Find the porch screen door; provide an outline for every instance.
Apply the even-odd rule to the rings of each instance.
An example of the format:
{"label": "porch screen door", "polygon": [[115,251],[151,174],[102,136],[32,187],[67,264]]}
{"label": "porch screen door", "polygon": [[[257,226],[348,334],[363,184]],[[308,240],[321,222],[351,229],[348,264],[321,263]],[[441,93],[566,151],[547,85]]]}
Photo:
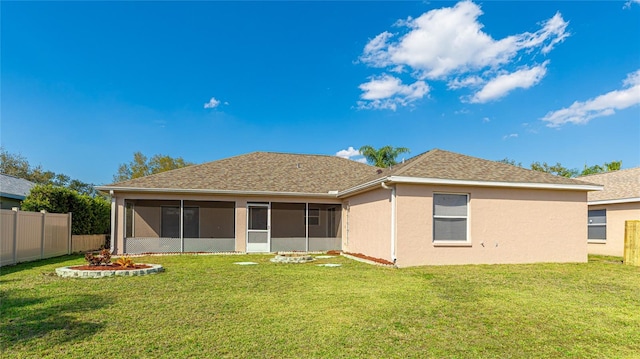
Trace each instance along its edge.
{"label": "porch screen door", "polygon": [[270,252],[269,208],[269,204],[247,204],[248,211],[247,244],[247,252]]}

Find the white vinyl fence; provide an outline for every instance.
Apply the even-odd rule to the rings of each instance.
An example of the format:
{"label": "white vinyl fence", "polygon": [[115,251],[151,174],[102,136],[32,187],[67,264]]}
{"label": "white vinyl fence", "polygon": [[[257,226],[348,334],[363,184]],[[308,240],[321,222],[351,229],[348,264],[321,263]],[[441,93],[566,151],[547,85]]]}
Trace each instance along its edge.
{"label": "white vinyl fence", "polygon": [[71,252],[74,253],[79,252],[94,251],[98,250],[102,247],[106,246],[107,239],[107,235],[103,234],[99,234],[97,235],[72,235],[72,245]]}
{"label": "white vinyl fence", "polygon": [[71,229],[72,217],[71,213],[63,214],[18,211],[2,209],[0,221],[0,266],[70,254],[72,249],[71,244]]}

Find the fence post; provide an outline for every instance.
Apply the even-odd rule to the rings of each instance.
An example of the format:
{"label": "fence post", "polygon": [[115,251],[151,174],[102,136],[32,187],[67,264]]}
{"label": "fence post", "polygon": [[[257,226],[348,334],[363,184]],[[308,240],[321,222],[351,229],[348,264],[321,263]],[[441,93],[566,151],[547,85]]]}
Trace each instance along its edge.
{"label": "fence post", "polygon": [[13,247],[13,264],[17,264],[17,243],[19,223],[18,216],[19,218],[19,211],[18,207],[12,207],[12,211],[14,212],[14,226]]}
{"label": "fence post", "polygon": [[626,220],[625,223],[625,232],[624,255],[624,264],[636,266],[640,266],[640,220]]}
{"label": "fence post", "polygon": [[41,259],[45,259],[44,255],[45,249],[44,251],[45,245],[45,228],[46,216],[46,212],[45,210],[41,210],[42,217],[41,234]]}
{"label": "fence post", "polygon": [[69,212],[68,215],[68,255],[71,254],[72,238],[72,212]]}

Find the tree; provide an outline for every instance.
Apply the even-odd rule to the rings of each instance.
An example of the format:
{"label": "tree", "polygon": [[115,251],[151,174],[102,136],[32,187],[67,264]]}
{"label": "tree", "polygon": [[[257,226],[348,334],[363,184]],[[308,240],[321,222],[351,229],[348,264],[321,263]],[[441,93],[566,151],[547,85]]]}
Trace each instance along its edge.
{"label": "tree", "polygon": [[181,157],[174,158],[167,155],[156,154],[149,159],[139,151],[133,154],[133,159],[130,163],[121,164],[118,169],[118,173],[112,177],[115,182],[120,182],[145,176],[171,170],[193,165],[194,163],[186,161]]}
{"label": "tree", "polygon": [[569,178],[576,177],[580,172],[576,169],[569,169],[563,166],[559,162],[554,165],[550,165],[545,162],[541,163],[536,161],[531,164],[531,169],[537,171],[549,173],[555,175]]}
{"label": "tree", "polygon": [[496,162],[507,164],[514,166],[521,167],[523,167],[521,162],[516,162],[515,160],[505,157],[504,159],[500,160],[499,160]]}
{"label": "tree", "polygon": [[581,171],[577,169],[570,169],[563,166],[559,163],[551,166],[544,162],[542,164],[538,162],[533,162],[530,169],[570,178],[579,176],[583,176],[591,174],[610,172],[619,170],[622,165],[622,161],[613,161],[608,163],[606,161],[602,166],[598,165],[588,166],[585,163],[584,169]]}
{"label": "tree", "polygon": [[620,170],[623,161],[613,161],[611,162],[605,162],[602,166],[598,165],[594,165],[589,167],[585,164],[584,168],[580,175],[583,176],[600,173],[602,173]]}
{"label": "tree", "polygon": [[29,164],[25,157],[18,154],[13,154],[8,152],[4,147],[0,147],[0,173],[9,175],[25,179],[30,180],[31,169]]}
{"label": "tree", "polygon": [[405,147],[398,147],[386,146],[376,149],[368,145],[360,147],[359,151],[367,160],[371,164],[377,167],[385,168],[390,167],[397,164],[396,158],[403,153],[408,153],[411,151]]}
{"label": "tree", "polygon": [[50,184],[55,186],[66,187],[81,193],[94,197],[99,194],[94,188],[93,184],[85,183],[75,179],[71,179],[68,175],[45,170],[40,165],[33,167],[26,158],[19,154],[14,154],[7,151],[4,147],[0,147],[0,173],[18,177],[39,184],[45,185]]}

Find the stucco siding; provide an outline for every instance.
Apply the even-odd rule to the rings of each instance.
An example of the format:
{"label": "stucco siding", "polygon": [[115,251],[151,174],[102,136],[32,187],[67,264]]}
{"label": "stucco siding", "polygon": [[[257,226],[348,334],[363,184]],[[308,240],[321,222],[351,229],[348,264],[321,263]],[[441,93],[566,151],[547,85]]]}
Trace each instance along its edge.
{"label": "stucco siding", "polygon": [[390,237],[391,229],[391,190],[377,189],[348,198],[344,203],[347,205],[345,226],[346,238],[343,237],[343,250],[347,252],[365,254],[372,257],[379,258],[391,261],[391,241]]}
{"label": "stucco siding", "polygon": [[[587,258],[586,233],[586,222],[587,209],[585,192],[569,191],[514,189],[478,187],[397,185],[397,265],[401,267],[432,264],[479,264],[557,262],[585,262]],[[433,193],[457,193],[469,195],[468,216],[469,239],[467,243],[448,246],[433,242]]]}
{"label": "stucco siding", "polygon": [[640,220],[640,202],[634,202],[630,203],[626,203],[603,205],[597,205],[589,206],[589,210],[597,210],[606,209],[606,241],[589,241],[588,246],[588,253],[595,254],[617,256],[624,256],[625,221],[630,220]]}

